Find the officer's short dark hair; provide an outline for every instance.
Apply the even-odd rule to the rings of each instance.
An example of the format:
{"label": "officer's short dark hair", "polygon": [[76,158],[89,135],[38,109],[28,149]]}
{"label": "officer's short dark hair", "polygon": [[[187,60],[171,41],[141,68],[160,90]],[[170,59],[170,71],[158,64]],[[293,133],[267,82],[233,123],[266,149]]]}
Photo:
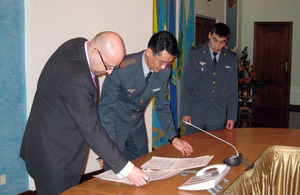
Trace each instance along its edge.
{"label": "officer's short dark hair", "polygon": [[160,31],[156,33],[150,38],[148,45],[148,49],[149,48],[153,51],[154,55],[158,54],[163,51],[165,50],[170,54],[174,56],[178,55],[178,50],[177,41],[173,34],[167,31]]}
{"label": "officer's short dark hair", "polygon": [[223,23],[217,23],[213,25],[210,31],[211,35],[212,34],[214,33],[220,37],[227,37],[228,40],[230,37],[231,32],[229,26]]}

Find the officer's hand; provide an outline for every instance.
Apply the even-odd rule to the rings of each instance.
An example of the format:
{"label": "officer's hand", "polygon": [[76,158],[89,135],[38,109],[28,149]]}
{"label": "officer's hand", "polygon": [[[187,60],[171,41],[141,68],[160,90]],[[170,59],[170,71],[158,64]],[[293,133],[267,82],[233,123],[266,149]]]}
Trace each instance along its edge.
{"label": "officer's hand", "polygon": [[127,178],[135,185],[139,187],[142,186],[147,185],[149,182],[149,176],[146,174],[140,169],[136,167],[134,167],[130,174],[129,174]]}
{"label": "officer's hand", "polygon": [[191,123],[191,116],[183,116],[182,119],[182,121],[185,121]]}
{"label": "officer's hand", "polygon": [[228,129],[232,130],[234,127],[235,122],[232,120],[228,120],[226,125],[226,129]]}
{"label": "officer's hand", "polygon": [[187,156],[191,155],[192,151],[193,153],[193,149],[192,147],[189,143],[185,141],[180,139],[181,138],[174,138],[173,142],[172,143],[173,146],[182,153],[183,156]]}

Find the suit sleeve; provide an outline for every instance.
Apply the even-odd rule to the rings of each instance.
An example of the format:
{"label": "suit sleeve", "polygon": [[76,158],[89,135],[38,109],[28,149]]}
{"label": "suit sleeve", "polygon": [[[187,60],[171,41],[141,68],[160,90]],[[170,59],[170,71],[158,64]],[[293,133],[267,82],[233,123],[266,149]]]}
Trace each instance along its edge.
{"label": "suit sleeve", "polygon": [[160,90],[154,94],[155,98],[156,111],[158,115],[159,121],[161,125],[164,132],[165,136],[167,139],[167,140],[176,135],[176,129],[175,131],[174,121],[172,115],[171,108],[170,110],[170,105],[167,99],[168,91],[168,79],[166,79],[163,84]]}
{"label": "suit sleeve", "polygon": [[89,146],[91,148],[109,164],[114,172],[118,173],[124,168],[128,161],[124,155],[120,152],[117,146],[110,138],[103,127],[101,126],[95,101],[95,95],[96,97],[95,89],[90,88],[83,84],[86,81],[78,79],[73,79],[68,81],[64,84],[63,89],[61,93],[62,99],[72,119],[76,125],[85,141]]}
{"label": "suit sleeve", "polygon": [[180,116],[188,116],[192,115],[190,113],[191,104],[190,106],[191,89],[193,84],[193,73],[195,72],[194,70],[193,61],[191,55],[191,50],[189,50],[189,51],[184,68],[183,76],[181,86],[181,92],[180,111]]}
{"label": "suit sleeve", "polygon": [[113,72],[115,73],[111,75],[107,75],[104,81],[102,88],[100,104],[99,109],[99,115],[101,123],[106,131],[108,132],[108,134],[112,139],[112,140],[116,142],[116,130],[115,115],[117,100],[120,90],[120,84],[119,79],[117,75],[117,72]]}
{"label": "suit sleeve", "polygon": [[227,120],[231,120],[236,121],[237,117],[238,103],[238,74],[237,63],[237,59],[234,55],[232,62],[233,63],[232,66],[233,67],[230,74],[228,84],[228,95],[227,100],[228,98],[227,107]]}

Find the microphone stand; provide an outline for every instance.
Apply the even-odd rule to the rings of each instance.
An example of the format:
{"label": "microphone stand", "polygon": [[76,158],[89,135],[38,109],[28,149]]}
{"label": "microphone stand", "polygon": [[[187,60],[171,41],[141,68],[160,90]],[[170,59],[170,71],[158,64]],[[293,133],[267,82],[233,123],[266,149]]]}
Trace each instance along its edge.
{"label": "microphone stand", "polygon": [[241,162],[243,158],[241,153],[238,152],[235,146],[234,146],[230,143],[210,133],[192,124],[188,122],[183,120],[184,123],[201,131],[227,144],[234,148],[234,149],[236,153],[237,154],[232,156],[225,158],[227,159],[224,159],[223,163],[228,165],[231,166],[238,166]]}

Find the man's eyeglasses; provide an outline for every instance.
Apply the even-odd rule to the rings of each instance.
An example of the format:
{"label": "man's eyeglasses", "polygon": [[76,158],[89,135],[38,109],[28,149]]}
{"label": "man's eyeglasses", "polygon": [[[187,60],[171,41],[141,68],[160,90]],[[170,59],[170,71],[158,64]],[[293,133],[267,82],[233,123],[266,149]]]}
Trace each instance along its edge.
{"label": "man's eyeglasses", "polygon": [[153,53],[153,56],[158,63],[160,67],[161,65],[161,67],[164,66],[172,66],[173,60],[168,62],[163,60],[158,59],[157,56],[159,54],[157,54],[151,49]]}
{"label": "man's eyeglasses", "polygon": [[156,58],[155,58],[160,66],[171,66],[173,62],[174,61],[169,62],[163,61]]}
{"label": "man's eyeglasses", "polygon": [[120,66],[121,65],[115,66],[107,66],[103,59],[102,55],[100,51],[98,49],[94,48],[96,50],[97,50],[100,56],[102,62],[107,72],[107,70],[114,70],[119,68]]}

